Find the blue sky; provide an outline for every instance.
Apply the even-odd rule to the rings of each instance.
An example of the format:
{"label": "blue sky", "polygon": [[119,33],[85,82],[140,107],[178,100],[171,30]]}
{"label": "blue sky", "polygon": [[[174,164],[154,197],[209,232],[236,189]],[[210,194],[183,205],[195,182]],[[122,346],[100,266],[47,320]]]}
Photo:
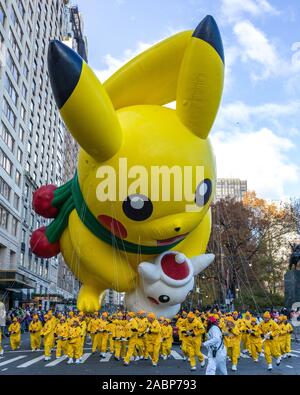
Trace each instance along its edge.
{"label": "blue sky", "polygon": [[195,28],[200,21],[208,14],[213,15],[218,23],[223,40],[226,65],[226,75],[223,101],[211,135],[217,161],[219,177],[236,177],[247,179],[249,189],[256,190],[260,197],[276,200],[299,196],[300,164],[300,38],[300,0],[294,0],[119,0],[76,0],[84,17],[85,33],[88,37],[89,55],[89,62],[102,82],[121,65],[142,50],[178,31]]}

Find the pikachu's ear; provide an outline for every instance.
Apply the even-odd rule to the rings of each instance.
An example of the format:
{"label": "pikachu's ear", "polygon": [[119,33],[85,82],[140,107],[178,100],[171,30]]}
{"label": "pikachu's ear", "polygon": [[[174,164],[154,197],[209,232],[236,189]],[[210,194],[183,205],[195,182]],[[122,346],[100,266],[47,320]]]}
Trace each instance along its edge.
{"label": "pikachu's ear", "polygon": [[176,97],[177,82],[182,60],[191,35],[193,31],[184,31],[168,38],[150,48],[133,59],[121,68],[103,84],[113,104],[115,109],[138,104],[153,104],[162,105],[174,101]]}
{"label": "pikachu's ear", "polygon": [[182,63],[178,81],[176,101],[176,112],[182,122],[194,133],[201,138],[206,139],[210,131],[216,116],[222,96],[224,77],[224,57],[222,41],[219,30],[213,16],[206,16],[198,26],[189,41]]}
{"label": "pikachu's ear", "polygon": [[97,161],[102,162],[110,158],[117,152],[121,145],[122,141],[122,131],[114,108],[106,91],[91,69],[77,53],[59,41],[55,40],[49,43],[48,58],[48,66],[51,84],[54,96],[62,117],[73,136],[82,148]]}

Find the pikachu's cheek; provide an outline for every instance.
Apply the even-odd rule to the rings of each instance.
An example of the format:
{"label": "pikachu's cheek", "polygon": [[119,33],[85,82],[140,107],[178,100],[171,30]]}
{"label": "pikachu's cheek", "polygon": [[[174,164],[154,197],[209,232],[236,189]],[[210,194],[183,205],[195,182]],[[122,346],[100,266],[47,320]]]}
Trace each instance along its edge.
{"label": "pikachu's cheek", "polygon": [[99,222],[113,234],[118,237],[122,239],[126,239],[127,237],[127,231],[124,225],[119,221],[109,216],[105,215],[99,215],[98,218]]}

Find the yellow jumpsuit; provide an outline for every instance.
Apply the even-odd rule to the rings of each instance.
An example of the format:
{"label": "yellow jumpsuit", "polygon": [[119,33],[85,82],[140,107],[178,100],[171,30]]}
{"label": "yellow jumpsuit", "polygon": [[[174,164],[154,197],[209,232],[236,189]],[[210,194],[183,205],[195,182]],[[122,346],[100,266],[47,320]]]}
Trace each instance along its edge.
{"label": "yellow jumpsuit", "polygon": [[179,339],[181,342],[181,349],[185,356],[187,356],[187,350],[186,337],[182,335],[183,330],[184,331],[186,323],[186,318],[179,317],[179,318],[176,323],[176,327],[178,327],[178,331]]}
{"label": "yellow jumpsuit", "polygon": [[109,349],[111,353],[114,353],[114,338],[113,340],[114,334],[113,336],[114,330],[114,322],[115,321],[109,320],[107,325],[108,337]]}
{"label": "yellow jumpsuit", "polygon": [[247,331],[251,330],[251,318],[249,319],[244,318],[243,321],[243,325],[242,334],[241,338],[243,346],[243,350],[248,350],[250,354],[251,351],[250,349],[249,338],[249,334]]}
{"label": "yellow jumpsuit", "polygon": [[44,325],[41,331],[41,336],[45,337],[44,338],[44,351],[45,357],[50,357],[51,355],[51,350],[53,346],[54,342],[54,332],[52,326],[53,326],[53,322],[50,321],[52,320],[47,320]]}
{"label": "yellow jumpsuit", "polygon": [[131,357],[134,355],[137,343],[138,335],[138,324],[135,318],[131,318],[125,325],[124,329],[125,331],[125,336],[128,340],[128,346],[126,355],[124,359],[125,363],[129,364]]}
{"label": "yellow jumpsuit", "polygon": [[2,331],[0,327],[0,356],[3,351],[2,342]]}
{"label": "yellow jumpsuit", "polygon": [[81,337],[81,327],[79,326],[76,327],[72,326],[73,327],[69,327],[68,336],[69,341],[68,344],[68,357],[71,358],[75,358],[76,360],[80,358]]}
{"label": "yellow jumpsuit", "polygon": [[278,336],[279,332],[279,328],[277,323],[271,319],[267,322],[260,322],[259,326],[263,335],[270,333],[272,337],[272,339],[265,340],[263,344],[265,357],[267,363],[270,364],[272,363],[272,356],[276,358],[278,358],[280,355],[278,348],[277,341]]}
{"label": "yellow jumpsuit", "polygon": [[11,347],[13,351],[20,347],[21,337],[21,327],[19,322],[14,322],[9,326],[8,330],[10,334],[10,341]]}
{"label": "yellow jumpsuit", "polygon": [[151,357],[152,361],[153,364],[157,364],[159,359],[160,344],[161,336],[161,327],[157,319],[155,319],[151,324],[149,321],[148,328],[149,330],[146,335],[146,355]]}
{"label": "yellow jumpsuit", "polygon": [[224,344],[226,348],[228,357],[229,357],[232,362],[233,365],[237,366],[239,355],[240,357],[240,333],[239,329],[235,326],[233,328],[229,329],[225,328],[223,333],[229,335],[224,337]]}
{"label": "yellow jumpsuit", "polygon": [[118,319],[114,321],[113,335],[114,339],[115,358],[119,359],[120,357],[124,357],[125,353],[125,342],[121,340],[125,337],[125,328],[123,319]]}
{"label": "yellow jumpsuit", "polygon": [[289,354],[291,351],[291,335],[293,332],[293,328],[291,324],[287,322],[285,324],[286,328],[285,343],[285,345],[284,350],[285,354]]}
{"label": "yellow jumpsuit", "polygon": [[31,348],[32,350],[36,350],[40,349],[41,345],[41,337],[42,323],[38,320],[36,321],[31,321],[31,323],[29,325],[30,338]]}
{"label": "yellow jumpsuit", "polygon": [[83,353],[85,341],[87,329],[87,324],[85,320],[83,319],[84,320],[80,321],[81,334],[80,349],[80,358],[83,354]]}
{"label": "yellow jumpsuit", "polygon": [[196,367],[196,355],[201,363],[204,361],[204,357],[201,351],[202,335],[205,331],[204,327],[201,321],[195,318],[192,322],[186,321],[185,328],[182,333],[186,340],[187,349],[187,353],[189,358],[191,367]]}
{"label": "yellow jumpsuit", "polygon": [[97,347],[97,343],[98,339],[96,337],[97,332],[98,328],[98,324],[99,318],[91,318],[91,319],[88,325],[88,333],[90,333],[92,342],[92,351],[93,353],[96,351]]}
{"label": "yellow jumpsuit", "polygon": [[55,334],[57,338],[57,342],[56,355],[57,358],[61,357],[63,353],[64,355],[68,354],[68,345],[69,329],[69,325],[65,322],[57,324],[55,331]]}
{"label": "yellow jumpsuit", "polygon": [[147,318],[139,318],[138,320],[137,318],[138,326],[138,334],[137,345],[138,355],[145,358],[147,357],[146,354],[146,331],[148,327],[148,322]]}
{"label": "yellow jumpsuit", "polygon": [[106,353],[107,349],[108,337],[108,331],[107,329],[108,321],[101,318],[98,320],[97,333],[94,339],[96,343],[96,346],[100,352],[101,353]]}
{"label": "yellow jumpsuit", "polygon": [[53,316],[52,315],[50,319],[49,320],[49,321],[51,325],[52,331],[52,336],[51,351],[54,347],[55,338],[54,336],[55,330],[57,323],[57,318]]}
{"label": "yellow jumpsuit", "polygon": [[173,330],[171,326],[172,325],[163,325],[161,328],[162,343],[161,346],[161,354],[166,357],[167,357],[171,354],[173,339]]}
{"label": "yellow jumpsuit", "polygon": [[259,325],[257,324],[253,325],[255,326],[251,326],[249,337],[249,346],[250,344],[251,355],[254,361],[257,361],[260,353],[262,352],[262,340],[261,335],[262,333]]}

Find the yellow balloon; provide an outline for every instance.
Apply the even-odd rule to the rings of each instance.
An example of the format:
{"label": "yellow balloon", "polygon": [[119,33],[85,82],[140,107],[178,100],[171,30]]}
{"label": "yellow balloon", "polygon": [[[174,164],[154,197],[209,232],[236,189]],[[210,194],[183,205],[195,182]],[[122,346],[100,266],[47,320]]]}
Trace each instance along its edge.
{"label": "yellow balloon", "polygon": [[[164,251],[175,249],[189,257],[205,253],[211,229],[210,205],[215,191],[216,175],[214,155],[208,136],[217,113],[222,94],[224,74],[224,58],[221,37],[214,19],[209,16],[202,21],[194,32],[187,31],[174,35],[144,52],[124,66],[102,85],[88,65],[69,48],[57,41],[50,43],[48,60],[50,79],[54,95],[62,116],[71,133],[81,147],[79,156],[77,173],[72,181],[55,191],[52,206],[58,207],[59,214],[45,232],[49,244],[58,243],[65,260],[75,275],[83,284],[78,297],[78,310],[92,312],[100,308],[101,295],[109,287],[121,292],[132,292],[139,282],[138,266],[141,262],[151,260]],[[186,193],[185,179],[189,181],[192,197]],[[163,105],[176,100],[176,110]]]}

